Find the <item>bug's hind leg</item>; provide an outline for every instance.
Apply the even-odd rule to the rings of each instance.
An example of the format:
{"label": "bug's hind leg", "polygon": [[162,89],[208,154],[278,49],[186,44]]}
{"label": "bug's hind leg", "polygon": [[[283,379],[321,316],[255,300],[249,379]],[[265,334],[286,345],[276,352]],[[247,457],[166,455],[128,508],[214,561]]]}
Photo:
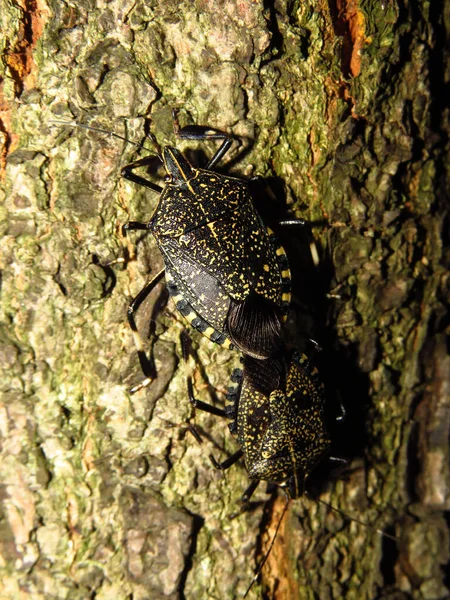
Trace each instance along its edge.
{"label": "bug's hind leg", "polygon": [[242,504],[247,504],[250,500],[251,497],[258,486],[260,482],[260,480],[256,479],[251,481],[251,482],[247,488],[242,495],[241,500]]}
{"label": "bug's hind leg", "polygon": [[[224,409],[219,408],[199,400],[194,397],[192,378],[188,375],[187,382],[189,399],[192,406],[195,408],[216,416],[229,418],[228,412]],[[212,453],[209,454],[209,458],[212,464],[215,468],[223,471],[227,469],[237,462],[243,455],[242,449],[238,449],[233,455],[221,462],[217,461]],[[189,423],[188,428],[191,433],[199,444],[202,445],[204,440],[197,428]]]}
{"label": "bug's hind leg", "polygon": [[133,394],[147,386],[154,380],[156,375],[154,367],[147,356],[144,347],[142,339],[138,331],[135,319],[135,315],[140,306],[163,276],[165,270],[163,269],[148,283],[147,283],[131,302],[128,307],[127,316],[130,327],[132,331],[134,342],[136,347],[141,368],[144,375],[144,380],[132,388],[129,392]]}
{"label": "bug's hind leg", "polygon": [[[219,408],[199,400],[194,397],[192,378],[188,376],[187,382],[189,399],[192,406],[195,408],[216,416],[230,418],[227,410]],[[233,455],[221,462],[217,461],[215,457],[210,452],[209,457],[211,462],[215,468],[223,471],[227,469],[237,462],[243,455],[242,449],[238,449]],[[200,433],[194,426],[190,425],[189,429],[199,444],[203,444],[203,439]]]}
{"label": "bug's hind leg", "polygon": [[146,223],[137,222],[133,221],[129,221],[122,226],[122,233],[125,237],[129,231],[144,230],[148,230],[148,224]]}
{"label": "bug's hind leg", "polygon": [[[191,375],[187,375],[187,383],[189,399],[192,406],[213,415],[224,417],[232,421],[230,425],[234,422],[237,398],[239,394],[239,390],[242,383],[242,371],[239,369],[234,369],[231,380],[235,385],[231,388],[227,396],[230,403],[225,410],[203,402],[195,398],[192,379]],[[243,451],[241,448],[226,459],[220,462],[210,453],[209,458],[213,466],[221,471],[225,471],[237,462],[243,457]],[[260,480],[252,480],[243,494],[241,498],[242,508],[232,518],[239,515],[248,507],[250,499],[260,482]],[[191,339],[185,330],[180,335],[183,357],[186,365],[191,351]],[[188,424],[188,429],[199,444],[202,445],[204,441],[202,436],[198,430],[192,424]]]}

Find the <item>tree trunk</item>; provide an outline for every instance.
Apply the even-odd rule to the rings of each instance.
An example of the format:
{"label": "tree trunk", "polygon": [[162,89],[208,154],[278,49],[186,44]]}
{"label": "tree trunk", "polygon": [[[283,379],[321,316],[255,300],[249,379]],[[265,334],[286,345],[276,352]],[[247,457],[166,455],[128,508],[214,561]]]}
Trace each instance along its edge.
{"label": "tree trunk", "polygon": [[[235,174],[265,176],[286,206],[283,214],[309,219],[321,261],[311,268],[305,235],[294,230],[283,240],[290,255],[295,295],[289,332],[300,330],[320,341],[322,370],[331,404],[342,401],[348,420],[335,428],[333,454],[347,458],[351,465],[337,478],[318,482],[315,493],[290,503],[271,554],[248,598],[397,598],[444,599],[450,594],[443,570],[449,560],[446,512],[450,508],[448,458],[449,365],[445,335],[448,324],[448,229],[446,198],[448,155],[448,46],[450,19],[437,2],[353,1],[306,2],[126,0],[120,2],[17,0],[3,6],[1,117],[3,183],[1,217],[2,321],[0,338],[3,373],[0,411],[2,504],[0,598],[143,599],[242,598],[263,557],[285,502],[281,496],[268,496],[262,485],[254,495],[254,510],[240,513],[240,497],[248,482],[244,467],[237,464],[223,474],[212,469],[208,454],[222,458],[238,449],[225,424],[213,416],[191,412],[178,338],[184,325],[159,286],[139,312],[138,326],[154,354],[157,378],[150,386],[130,396],[128,389],[142,377],[126,315],[127,303],[163,265],[153,238],[135,234],[124,240],[120,226],[128,220],[149,220],[159,196],[120,178],[120,168],[140,156],[135,146],[103,134],[56,124],[54,120],[75,121],[107,129],[152,148],[144,136],[146,118],[160,143],[180,144],[173,135],[171,110],[178,107],[181,124],[196,123],[227,130],[244,141],[227,169]],[[199,355],[194,370],[197,397],[209,402],[214,389],[222,396],[237,356],[193,335]],[[186,429],[189,419],[206,435],[201,447]],[[276,211],[274,198],[261,206],[262,213]],[[341,510],[356,522],[322,504],[321,500]],[[199,145],[209,156],[213,144]],[[128,256],[124,267],[112,261]],[[397,538],[381,537],[378,528]]]}

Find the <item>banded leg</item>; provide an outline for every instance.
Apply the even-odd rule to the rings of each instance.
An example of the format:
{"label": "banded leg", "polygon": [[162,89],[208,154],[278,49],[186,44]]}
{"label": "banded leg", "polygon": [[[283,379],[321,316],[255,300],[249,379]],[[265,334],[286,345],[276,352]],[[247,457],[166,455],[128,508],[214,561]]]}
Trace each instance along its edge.
{"label": "banded leg", "polygon": [[[255,175],[249,179],[249,183],[258,185],[264,192],[271,201],[276,205],[278,204],[277,197],[271,185],[264,178],[259,175]],[[268,221],[281,227],[301,227],[308,226],[311,224],[304,219],[295,218],[277,219],[274,217]]]}
{"label": "banded leg", "polygon": [[291,219],[279,220],[278,224],[283,227],[307,227],[308,236],[309,240],[309,247],[312,260],[315,267],[318,267],[320,263],[319,255],[316,244],[312,235],[311,228],[311,224],[307,221],[303,219],[298,219],[295,218]]}
{"label": "banded leg", "polygon": [[227,459],[219,463],[211,453],[210,458],[212,463],[215,468],[223,471],[226,470],[236,463],[243,455],[242,449],[240,449]]}
{"label": "banded leg", "polygon": [[247,504],[260,482],[260,480],[256,479],[251,481],[251,482],[247,488],[244,492],[241,497],[241,501],[243,504]]}
{"label": "banded leg", "polygon": [[[187,374],[188,395],[192,406],[213,415],[224,417],[230,420],[231,410],[230,406],[228,410],[218,408],[212,405],[202,402],[195,398],[193,388],[192,377]],[[211,453],[208,457],[215,468],[224,471],[236,463],[243,455],[243,450],[239,449],[233,454],[222,462],[217,461]],[[180,337],[182,347],[183,357],[186,364],[191,351],[190,338],[185,330]],[[242,496],[241,501],[243,505],[248,504],[249,500],[259,484],[261,480],[252,480]],[[189,430],[199,444],[203,444],[203,438],[195,427],[189,424]],[[232,376],[238,385],[241,378],[237,374],[240,370],[235,370]]]}
{"label": "banded leg", "polygon": [[145,378],[142,382],[131,388],[130,393],[133,394],[143,388],[148,386],[152,382],[155,377],[155,373],[154,368],[147,356],[144,347],[142,339],[138,331],[135,319],[135,315],[140,306],[163,276],[166,269],[162,269],[159,273],[156,274],[150,282],[146,284],[142,290],[136,295],[129,305],[127,313],[128,322],[132,331],[134,342],[136,347],[141,368]]}
{"label": "banded leg", "polygon": [[[193,407],[213,415],[227,418],[228,414],[226,410],[204,402],[195,398],[192,377],[186,370],[186,375],[189,401]],[[189,357],[191,354],[191,339],[185,330],[183,330],[180,336],[180,340],[182,349],[182,354],[186,367]]]}
{"label": "banded leg", "polygon": [[[210,460],[214,468],[221,470],[226,470],[238,461],[243,455],[243,451],[241,449],[237,451],[227,459],[219,463],[211,453],[209,456]],[[188,423],[188,429],[193,436],[195,438],[199,445],[202,445],[204,440],[198,430],[192,425]],[[201,411],[205,409],[200,408]],[[205,412],[209,412],[208,410]]]}
{"label": "banded leg", "polygon": [[144,223],[132,221],[129,221],[122,226],[122,233],[125,237],[127,235],[129,231],[144,230],[148,230],[148,223]]}

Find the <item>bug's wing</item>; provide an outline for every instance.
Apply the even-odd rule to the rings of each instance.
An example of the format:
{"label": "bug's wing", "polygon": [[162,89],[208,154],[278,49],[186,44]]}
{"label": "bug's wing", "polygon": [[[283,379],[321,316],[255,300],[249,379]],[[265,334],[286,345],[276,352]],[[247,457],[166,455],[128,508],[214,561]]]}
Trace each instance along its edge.
{"label": "bug's wing", "polygon": [[[181,248],[174,240],[167,240],[162,248],[167,271],[173,273],[173,277],[178,287],[178,293],[183,302],[176,307],[187,317],[186,310],[191,309],[208,326],[212,326],[216,331],[226,334],[236,346],[248,355],[260,359],[267,358],[276,352],[280,341],[281,325],[284,313],[282,308],[272,300],[252,289],[255,280],[259,281],[261,272],[266,272],[255,261],[251,261],[251,267],[245,266],[245,258],[237,252],[227,254],[228,261],[224,259],[224,253],[218,249],[217,254],[201,253],[198,246],[194,250]],[[217,237],[214,242],[221,239]],[[211,256],[216,259],[211,261]]]}
{"label": "bug's wing", "polygon": [[[187,227],[182,235],[155,236],[164,258],[167,270],[172,272],[178,291],[178,308],[196,328],[212,339],[223,334],[245,353],[259,359],[267,358],[277,350],[282,322],[289,296],[285,289],[289,273],[283,262],[286,258],[283,249],[276,245],[272,234],[264,226],[248,198],[238,204],[238,209],[214,214],[214,219],[200,222],[194,227]],[[210,327],[214,328],[213,337],[207,333]]]}
{"label": "bug's wing", "polygon": [[244,302],[237,302],[231,298],[227,319],[227,332],[233,343],[249,356],[259,359],[266,359],[277,351],[280,341],[282,315],[280,309],[273,303],[267,300],[255,292],[251,292]]}
{"label": "bug's wing", "polygon": [[[230,299],[228,294],[224,291],[217,278],[202,265],[195,261],[191,255],[180,251],[174,246],[170,255],[165,256],[166,268],[177,287],[178,299],[182,299],[182,304],[176,302],[177,308],[186,316],[186,309],[182,310],[181,306],[187,304],[197,316],[218,331],[223,333],[225,328],[225,321],[229,309]],[[176,260],[173,265],[170,260],[175,254]]]}

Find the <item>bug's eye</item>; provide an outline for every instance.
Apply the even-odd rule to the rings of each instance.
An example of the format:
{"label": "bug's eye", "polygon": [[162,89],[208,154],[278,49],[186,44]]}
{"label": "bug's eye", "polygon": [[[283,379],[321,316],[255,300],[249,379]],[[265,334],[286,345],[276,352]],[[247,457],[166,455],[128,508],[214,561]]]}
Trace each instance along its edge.
{"label": "bug's eye", "polygon": [[167,175],[169,174],[165,175],[164,179],[165,183],[169,183],[173,180],[172,179],[171,175]]}

